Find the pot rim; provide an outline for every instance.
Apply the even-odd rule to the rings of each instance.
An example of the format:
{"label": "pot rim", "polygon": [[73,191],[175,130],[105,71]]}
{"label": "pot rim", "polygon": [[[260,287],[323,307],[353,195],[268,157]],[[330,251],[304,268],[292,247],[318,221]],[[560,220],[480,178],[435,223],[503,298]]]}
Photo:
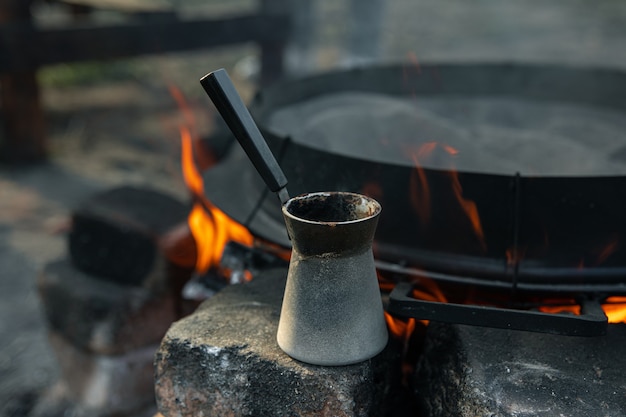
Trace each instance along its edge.
{"label": "pot rim", "polygon": [[[333,226],[359,223],[367,221],[377,217],[382,212],[382,207],[379,202],[371,197],[358,193],[343,191],[320,191],[318,192],[304,193],[289,199],[282,207],[282,211],[284,216],[302,223],[322,225]],[[294,202],[300,200],[305,200],[320,197],[328,197],[332,195],[336,195],[357,197],[366,201],[366,204],[372,206],[372,213],[352,220],[338,221],[320,221],[312,220],[295,215],[289,211],[289,206]]]}

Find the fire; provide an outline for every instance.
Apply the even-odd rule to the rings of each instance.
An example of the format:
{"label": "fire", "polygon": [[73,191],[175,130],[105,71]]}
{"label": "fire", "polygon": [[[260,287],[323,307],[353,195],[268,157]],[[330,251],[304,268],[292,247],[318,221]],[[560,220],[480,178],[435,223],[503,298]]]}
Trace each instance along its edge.
{"label": "fire", "polygon": [[581,307],[577,304],[567,304],[563,305],[545,305],[539,307],[539,311],[546,313],[558,314],[561,313],[571,313],[577,315],[581,315]]}
{"label": "fire", "polygon": [[467,216],[470,221],[475,234],[485,250],[485,244],[484,235],[478,211],[477,207],[474,201],[463,198],[463,191],[456,171],[451,172],[451,176],[455,198],[457,199],[459,205]]}
{"label": "fire", "polygon": [[405,342],[406,343],[412,334],[415,328],[416,324],[416,319],[410,318],[406,321],[395,318],[388,313],[384,312],[387,325],[388,329],[392,336]]}
{"label": "fire", "polygon": [[430,223],[431,213],[430,188],[426,176],[425,172],[419,161],[418,155],[412,155],[415,168],[412,173],[409,179],[411,188],[410,199],[411,204],[417,215],[419,221],[423,227],[427,226]]}
{"label": "fire", "polygon": [[611,255],[616,252],[619,247],[620,242],[618,236],[612,236],[606,244],[602,246],[594,253],[587,257],[582,257],[579,261],[577,265],[577,270],[583,270],[589,266],[597,266],[602,264],[606,262]]}
{"label": "fire", "polygon": [[433,301],[447,303],[447,298],[444,294],[439,286],[435,281],[428,279],[421,278],[417,283],[413,291],[412,296],[417,299],[428,301]]}
{"label": "fire", "polygon": [[194,161],[194,154],[192,144],[193,143],[190,130],[184,126],[180,126],[181,148],[181,158],[183,177],[188,188],[194,197],[203,197],[203,180]]}
{"label": "fire", "polygon": [[[428,320],[416,320],[411,318],[407,320],[396,318],[385,312],[385,319],[389,330],[392,336],[407,343],[414,331],[417,324],[428,325]],[[412,297],[422,300],[429,301],[447,302],[447,299],[437,284],[431,280],[422,278],[415,281]],[[396,284],[388,280],[379,273],[378,277],[379,285],[382,291],[390,292]]]}
{"label": "fire", "polygon": [[617,237],[613,237],[609,243],[604,246],[598,255],[597,262],[599,264],[601,264],[605,262],[618,248],[619,243],[619,239]]}
{"label": "fire", "polygon": [[443,145],[443,149],[449,154],[454,156],[458,154],[459,152],[458,150],[448,145]]}
{"label": "fire", "polygon": [[[192,133],[195,123],[194,116],[179,89],[170,86],[170,92],[179,105],[183,115],[184,125],[180,127],[181,149],[181,161],[184,180],[195,202],[188,217],[188,225],[196,245],[197,252],[195,268],[198,273],[205,273],[209,268],[219,266],[224,248],[228,242],[234,241],[251,247],[255,239],[252,235],[244,226],[233,220],[211,203],[204,195],[204,183],[198,167],[206,168],[214,163],[214,158],[194,148],[194,144],[199,144],[196,135]],[[199,156],[200,162],[195,161]]]}
{"label": "fire", "polygon": [[[614,296],[606,299],[602,305],[602,308],[608,319],[608,323],[626,323],[626,297],[622,296]],[[568,305],[542,306],[538,310],[547,313],[570,313],[580,315],[581,313],[581,307],[576,304],[566,304]]]}
{"label": "fire", "polygon": [[224,213],[212,204],[204,195],[204,187],[202,178],[194,162],[190,131],[183,127],[181,131],[181,155],[184,180],[196,201],[191,211],[188,220],[189,227],[196,243],[197,251],[196,271],[202,273],[213,267],[218,266],[225,246],[231,240],[248,246],[252,246],[254,239],[251,233],[242,225],[231,219]]}
{"label": "fire", "polygon": [[[430,221],[432,213],[432,199],[430,187],[424,167],[424,161],[432,157],[434,153],[437,149],[441,149],[449,157],[454,157],[460,154],[458,150],[446,144],[440,144],[436,142],[426,142],[411,153],[415,168],[410,178],[410,201],[412,206],[415,211],[422,226],[427,226]],[[458,173],[451,158],[447,158],[445,162],[450,164],[446,172],[450,179],[451,189],[457,206],[470,222],[471,227],[483,250],[486,250],[485,238],[477,206],[475,202],[464,197],[462,186],[459,179]]]}
{"label": "fire", "polygon": [[507,248],[505,252],[506,263],[508,267],[513,267],[518,264],[520,257],[519,259],[518,251],[514,248]]}
{"label": "fire", "polygon": [[[392,337],[403,341],[403,343],[407,343],[415,328],[416,320],[412,319],[405,320],[393,317],[386,310],[384,313],[387,326]],[[379,287],[383,292],[391,292],[395,285],[395,283],[387,279],[377,271]]]}
{"label": "fire", "polygon": [[[196,125],[194,114],[191,108],[185,99],[184,94],[176,87],[170,84],[169,89],[170,93],[176,102],[180,110],[184,122],[183,126],[189,136],[192,137],[197,138],[197,134],[195,133]],[[203,152],[199,149],[194,149],[194,145],[199,145],[200,142],[196,140],[190,140],[188,144],[188,151],[192,152],[192,159],[197,162],[197,166],[202,170],[206,169],[215,164],[216,160],[213,154],[207,152]]]}
{"label": "fire", "polygon": [[607,316],[610,323],[626,323],[626,297],[622,296],[615,296],[607,298],[602,307],[604,311]]}
{"label": "fire", "polygon": [[[606,299],[602,305],[602,309],[607,316],[609,323],[626,323],[626,296],[613,296]],[[593,259],[588,263],[593,266],[602,265],[610,256],[617,251],[620,242],[618,236],[611,236],[607,243],[600,247],[590,258]],[[540,307],[540,311],[553,313],[566,312],[572,313],[577,315],[581,314],[580,306],[576,305],[572,300],[571,304],[563,306],[546,306]],[[582,271],[587,267],[584,257],[578,263],[576,269]]]}

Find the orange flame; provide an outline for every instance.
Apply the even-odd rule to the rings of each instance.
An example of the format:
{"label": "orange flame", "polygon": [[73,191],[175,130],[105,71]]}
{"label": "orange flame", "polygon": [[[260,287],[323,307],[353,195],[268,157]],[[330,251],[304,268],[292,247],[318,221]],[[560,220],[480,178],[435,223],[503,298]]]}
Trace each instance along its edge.
{"label": "orange flame", "polygon": [[610,323],[626,323],[626,297],[622,296],[615,296],[613,297],[609,297],[602,306],[604,311],[607,316]]}
{"label": "orange flame", "polygon": [[[422,226],[426,226],[430,221],[432,213],[431,191],[423,165],[425,159],[431,156],[438,147],[450,156],[454,156],[458,155],[459,151],[453,147],[446,144],[442,145],[436,142],[426,142],[418,147],[417,150],[411,153],[415,168],[409,179],[409,185],[411,189],[410,198],[411,205],[415,211]],[[468,219],[475,235],[478,239],[481,245],[483,250],[486,250],[485,238],[478,210],[475,202],[463,197],[463,190],[459,179],[458,172],[452,164],[448,170],[451,183],[451,189],[458,206]]]}
{"label": "orange flame", "polygon": [[596,260],[597,264],[601,264],[605,262],[618,248],[619,244],[619,238],[615,235],[600,251],[598,255]]}
{"label": "orange flame", "polygon": [[513,248],[507,248],[505,252],[506,264],[509,267],[513,267],[517,264],[519,259],[517,250]]}
{"label": "orange flame", "polygon": [[[608,323],[626,323],[626,297],[622,296],[614,296],[606,299],[602,306],[602,308],[608,319]],[[543,306],[539,307],[539,311],[547,313],[572,313],[577,315],[581,315],[581,307],[576,304],[568,304],[570,305],[552,306]]]}
{"label": "orange flame", "polygon": [[409,185],[411,189],[410,198],[410,202],[418,217],[420,224],[424,227],[430,223],[431,212],[430,189],[424,169],[419,162],[418,155],[412,155],[415,167],[409,179]]}
{"label": "orange flame", "polygon": [[607,261],[610,256],[617,251],[620,243],[618,236],[612,236],[608,243],[603,246],[591,256],[590,255],[591,260],[589,260],[584,257],[580,259],[577,265],[577,270],[582,270],[589,266],[595,266],[600,265]]}
{"label": "orange flame", "polygon": [[[169,92],[176,102],[181,112],[184,128],[189,136],[197,139],[196,125],[193,110],[187,102],[182,92],[175,85],[169,85]],[[202,152],[202,149],[199,149],[195,146],[200,144],[200,141],[196,140],[190,140],[188,146],[188,151],[192,154],[191,159],[197,161],[197,165],[203,170],[206,169],[215,164],[216,160],[213,154],[206,152]]]}
{"label": "orange flame", "polygon": [[447,145],[443,145],[443,149],[448,153],[451,155],[455,156],[456,155],[460,152],[459,151],[451,146]]}
{"label": "orange flame", "polygon": [[[392,336],[407,343],[415,329],[418,322],[424,325],[428,325],[428,320],[416,320],[411,318],[406,320],[400,319],[392,316],[385,311],[385,319],[389,330]],[[435,281],[423,278],[415,281],[412,296],[417,299],[428,301],[432,301],[447,302],[447,299]],[[394,289],[395,283],[386,279],[379,273],[378,278],[379,286],[382,291],[389,292]]]}
{"label": "orange flame", "polygon": [[406,321],[399,319],[395,318],[385,311],[384,314],[388,329],[392,336],[405,342],[409,339],[415,328],[416,324],[416,319],[410,318]]}
{"label": "orange flame", "polygon": [[194,197],[203,198],[204,189],[203,180],[194,161],[194,154],[192,144],[192,139],[190,130],[185,126],[180,126],[181,148],[181,159],[183,175],[184,180],[188,188]]}
{"label": "orange flame", "polygon": [[412,295],[414,298],[423,300],[428,301],[447,302],[447,298],[444,294],[439,286],[435,281],[428,279],[420,279],[414,289]]}
{"label": "orange flame", "polygon": [[182,150],[181,154],[183,174],[187,186],[197,201],[190,212],[188,223],[197,246],[197,253],[196,270],[201,273],[207,271],[210,267],[218,266],[225,246],[231,240],[248,246],[252,246],[254,239],[250,232],[242,225],[234,221],[205,198],[203,180],[194,163],[190,133],[184,126],[181,130],[181,144]]}
{"label": "orange flame", "polygon": [[482,226],[477,207],[474,201],[467,199],[463,197],[463,191],[456,171],[452,171],[451,176],[453,183],[453,188],[454,194],[460,206],[470,221],[475,234],[484,250],[486,248]]}
{"label": "orange flame", "polygon": [[551,313],[555,314],[562,313],[572,313],[576,315],[581,315],[581,309],[580,305],[576,304],[569,304],[567,305],[545,305],[539,307],[539,311],[546,313]]}
{"label": "orange flame", "polygon": [[[224,248],[228,242],[234,241],[248,246],[252,246],[254,239],[251,233],[242,225],[233,220],[211,203],[204,195],[204,183],[198,168],[198,164],[204,168],[214,163],[212,156],[202,152],[198,152],[194,145],[199,143],[195,134],[195,120],[192,112],[180,90],[172,86],[169,91],[178,104],[183,115],[184,125],[180,127],[181,149],[181,159],[183,178],[195,201],[194,205],[188,217],[188,224],[197,248],[197,253],[195,269],[200,273],[206,272],[209,268],[219,266]],[[204,162],[196,163],[196,157],[200,157]]]}
{"label": "orange flame", "polygon": [[[411,318],[412,319],[405,320],[394,317],[386,311],[384,313],[386,323],[390,333],[395,338],[403,341],[403,343],[407,343],[415,328],[416,320]],[[387,279],[377,271],[379,287],[383,292],[391,292],[396,284],[394,282]]]}

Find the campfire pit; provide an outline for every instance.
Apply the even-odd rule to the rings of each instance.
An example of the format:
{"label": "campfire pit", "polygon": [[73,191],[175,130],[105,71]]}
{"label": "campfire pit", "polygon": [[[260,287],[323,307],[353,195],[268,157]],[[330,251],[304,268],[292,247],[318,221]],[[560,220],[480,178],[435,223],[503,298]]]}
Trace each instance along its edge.
{"label": "campfire pit", "polygon": [[[621,215],[626,202],[619,192],[626,182],[622,158],[623,112],[626,108],[626,74],[611,70],[494,64],[490,65],[436,65],[379,67],[332,73],[290,82],[262,91],[250,108],[290,180],[292,194],[331,189],[363,193],[381,201],[384,211],[374,245],[382,290],[401,284],[398,288],[443,306],[466,307],[469,301],[479,310],[464,310],[452,320],[434,311],[417,318],[575,335],[597,336],[605,331],[607,304],[626,293],[624,274],[626,258],[621,239],[626,228]],[[441,324],[429,327],[423,341],[426,347],[414,378],[418,399],[427,415],[490,413],[515,416],[518,411],[569,414],[600,405],[610,416],[624,412],[624,392],[617,375],[605,371],[617,360],[610,345],[623,341],[622,325],[609,325],[608,336],[587,339]],[[206,197],[258,237],[287,248],[289,244],[276,199],[265,190],[245,155],[235,148],[226,161],[204,174]],[[464,127],[481,113],[486,126],[471,131],[470,140],[480,148],[499,145],[480,134],[492,131],[521,134],[530,118],[538,116],[524,140],[545,139],[546,132],[571,137],[594,146],[600,140],[604,154],[593,164],[570,163],[555,168],[544,164],[538,172],[515,165],[503,166],[452,140],[467,138],[440,119],[443,113]],[[157,362],[160,391],[167,410],[204,410],[201,398],[192,395],[199,386],[188,385],[184,368],[176,368],[178,343],[191,348],[201,339],[188,343],[180,324],[167,335]],[[387,319],[395,339],[390,346],[409,360],[419,355],[414,320]],[[416,136],[406,137],[407,130],[368,138],[352,124],[341,127],[336,117],[357,121],[362,113],[373,120],[365,130],[386,120],[388,127],[408,126]],[[615,393],[597,400],[593,390],[553,388],[577,378],[587,378],[595,372],[595,381],[614,388]],[[531,393],[539,380],[541,389],[553,389],[552,399],[542,409],[537,401],[521,401],[517,389],[524,384]],[[578,373],[542,351],[563,348],[575,351],[564,361],[584,362],[585,355],[594,357],[593,364],[584,364]],[[572,130],[575,124],[558,124],[568,115],[605,125],[604,136],[598,136],[600,126],[589,125],[586,132]],[[498,345],[491,363],[473,346],[484,336]],[[229,333],[229,346],[245,346],[245,356],[252,358],[260,353],[240,336]],[[229,413],[248,415],[223,396],[234,387],[213,388]],[[407,107],[389,98],[418,103],[413,108],[414,120],[398,117]],[[202,341],[210,353],[221,336],[205,331]],[[185,326],[208,326],[205,313],[187,318]],[[373,408],[359,407],[357,400],[345,416],[376,413]],[[531,311],[518,319],[487,320],[502,314],[504,306],[511,315]],[[565,306],[577,298],[591,313],[580,317],[580,308]],[[259,406],[251,391],[246,391],[247,407]],[[518,352],[515,344],[530,340],[532,347]],[[578,161],[580,154],[567,154],[558,161]],[[440,111],[435,119],[419,114],[424,107],[429,112]],[[298,126],[280,125],[280,117],[295,120]],[[491,375],[502,383],[494,385],[480,376]],[[200,312],[219,306],[209,300]],[[585,406],[573,407],[571,393]],[[498,366],[497,357],[507,358],[508,366]],[[367,101],[382,103],[388,106],[367,106]],[[535,316],[540,319],[530,325],[526,320]],[[306,372],[324,372],[324,368],[312,368]],[[508,372],[523,377],[514,382]],[[230,192],[234,187],[243,191],[235,196]],[[546,315],[563,310],[575,313]],[[409,151],[404,159],[396,150]],[[463,159],[466,154],[480,162]]]}
{"label": "campfire pit", "polygon": [[[625,293],[626,248],[619,242],[626,228],[621,214],[626,203],[620,191],[626,184],[626,166],[623,160],[623,112],[626,107],[626,76],[621,71],[533,65],[492,64],[442,65],[376,67],[330,73],[282,84],[261,91],[250,108],[290,181],[289,190],[295,194],[317,190],[335,189],[363,193],[379,200],[385,209],[376,237],[376,254],[379,270],[390,274],[424,278],[506,294],[509,305],[529,294],[547,298],[591,295],[601,302],[605,296]],[[255,235],[289,247],[277,202],[266,191],[239,150],[235,148],[227,162],[205,173],[206,196],[234,219],[246,225]],[[220,186],[226,181],[245,191],[236,197]],[[573,146],[553,155],[552,141]],[[530,156],[519,155],[523,147],[530,147]],[[583,147],[587,157],[579,164]],[[588,130],[575,129],[582,122]]]}

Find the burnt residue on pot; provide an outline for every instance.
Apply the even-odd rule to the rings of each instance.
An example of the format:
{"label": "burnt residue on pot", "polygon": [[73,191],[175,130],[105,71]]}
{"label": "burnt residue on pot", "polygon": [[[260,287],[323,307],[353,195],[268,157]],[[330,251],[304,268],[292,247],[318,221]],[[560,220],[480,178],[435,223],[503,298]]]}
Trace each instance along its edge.
{"label": "burnt residue on pot", "polygon": [[299,219],[307,221],[332,224],[358,221],[367,219],[379,213],[381,208],[377,202],[362,195],[346,192],[320,192],[301,195],[290,200],[285,207],[288,214]]}
{"label": "burnt residue on pot", "polygon": [[365,251],[373,240],[375,230],[381,210],[380,204],[375,200],[363,195],[347,192],[316,192],[298,196],[291,199],[284,205],[282,209],[288,234],[291,238],[292,247],[301,257],[318,256],[322,254],[348,253],[359,253]]}

